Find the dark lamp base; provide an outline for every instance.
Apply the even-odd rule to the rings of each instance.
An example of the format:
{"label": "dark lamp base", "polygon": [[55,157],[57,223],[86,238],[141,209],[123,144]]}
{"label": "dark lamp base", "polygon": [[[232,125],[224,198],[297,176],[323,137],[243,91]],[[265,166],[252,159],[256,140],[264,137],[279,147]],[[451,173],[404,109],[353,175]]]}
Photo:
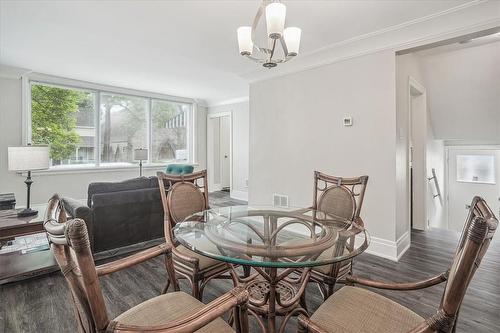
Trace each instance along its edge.
{"label": "dark lamp base", "polygon": [[17,215],[19,217],[24,217],[33,216],[38,214],[38,211],[30,208],[26,208],[18,212]]}

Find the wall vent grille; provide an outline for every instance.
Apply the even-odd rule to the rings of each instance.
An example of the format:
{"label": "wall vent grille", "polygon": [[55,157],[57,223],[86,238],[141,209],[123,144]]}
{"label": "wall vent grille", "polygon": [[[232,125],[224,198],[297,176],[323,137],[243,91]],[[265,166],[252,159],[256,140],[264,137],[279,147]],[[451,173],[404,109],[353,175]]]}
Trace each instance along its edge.
{"label": "wall vent grille", "polygon": [[289,200],[288,196],[280,194],[276,194],[276,192],[273,196],[273,206],[278,207],[289,207]]}

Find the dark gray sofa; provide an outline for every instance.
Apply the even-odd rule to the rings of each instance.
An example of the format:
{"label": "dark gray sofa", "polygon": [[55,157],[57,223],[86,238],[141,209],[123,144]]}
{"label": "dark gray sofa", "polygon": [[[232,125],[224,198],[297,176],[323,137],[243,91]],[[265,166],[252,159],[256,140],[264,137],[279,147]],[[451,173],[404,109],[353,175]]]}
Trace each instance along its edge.
{"label": "dark gray sofa", "polygon": [[158,184],[157,177],[141,177],[119,182],[105,182],[91,183],[88,188],[88,194],[87,207],[78,202],[67,198],[63,198],[63,204],[70,216],[83,218],[87,223],[91,240],[92,252],[97,253],[120,248],[157,239],[162,239],[164,235],[163,222],[163,209]]}

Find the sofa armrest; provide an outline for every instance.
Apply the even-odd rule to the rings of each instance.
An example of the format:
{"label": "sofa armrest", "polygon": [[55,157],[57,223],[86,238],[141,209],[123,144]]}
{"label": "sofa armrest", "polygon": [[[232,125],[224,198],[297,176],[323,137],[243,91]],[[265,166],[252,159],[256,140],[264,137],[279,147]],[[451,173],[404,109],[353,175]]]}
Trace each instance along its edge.
{"label": "sofa armrest", "polygon": [[66,197],[61,198],[61,202],[65,211],[72,218],[79,218],[83,220],[86,224],[89,236],[91,247],[93,250],[93,227],[91,210],[88,206],[81,202],[77,200]]}

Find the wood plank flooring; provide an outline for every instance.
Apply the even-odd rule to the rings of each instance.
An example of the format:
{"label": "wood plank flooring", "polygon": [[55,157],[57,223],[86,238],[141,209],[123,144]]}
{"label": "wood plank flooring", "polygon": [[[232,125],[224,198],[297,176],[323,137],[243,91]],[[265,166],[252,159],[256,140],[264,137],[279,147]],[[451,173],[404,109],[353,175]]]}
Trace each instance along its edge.
{"label": "wood plank flooring", "polygon": [[[33,332],[75,332],[73,309],[69,300],[68,288],[61,274],[56,273],[27,281],[0,286],[0,333]],[[366,254],[359,256],[355,263],[354,272],[361,276],[397,282],[417,280],[436,274],[447,269],[451,261],[458,238],[457,234],[440,230],[434,230],[426,232],[412,231],[412,246],[398,263]],[[461,309],[457,332],[475,332],[496,333],[500,332],[500,235],[496,235],[488,252],[470,286]],[[159,294],[164,284],[166,275],[161,257],[134,267],[105,277],[100,280],[110,317],[115,316],[135,305]],[[376,291],[406,306],[425,317],[433,314],[440,301],[443,285],[424,290],[407,292]],[[231,288],[230,281],[217,280],[210,283],[205,290],[204,302],[208,302]],[[225,192],[211,194],[211,206],[225,206],[245,203],[230,199]],[[315,310],[322,302],[315,286],[310,285],[307,292],[309,310]],[[295,322],[290,322],[286,332],[296,332]],[[251,318],[252,333],[259,331]],[[187,285],[182,283],[182,289],[189,293]]]}

